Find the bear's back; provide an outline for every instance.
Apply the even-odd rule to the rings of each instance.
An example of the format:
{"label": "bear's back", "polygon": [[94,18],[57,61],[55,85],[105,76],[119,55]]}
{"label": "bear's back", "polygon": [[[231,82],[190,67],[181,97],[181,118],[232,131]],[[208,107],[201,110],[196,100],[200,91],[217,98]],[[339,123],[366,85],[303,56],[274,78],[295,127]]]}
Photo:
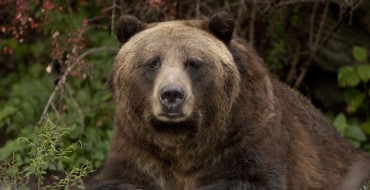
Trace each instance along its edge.
{"label": "bear's back", "polygon": [[[265,102],[261,103],[263,110],[270,105],[274,106],[268,111],[272,112],[266,116],[259,115],[266,118],[270,115],[274,115],[272,121],[267,123],[264,130],[268,131],[267,133],[277,133],[276,137],[279,138],[280,148],[286,151],[285,155],[286,175],[287,185],[288,189],[301,189],[308,186],[312,188],[337,187],[346,177],[348,182],[342,182],[345,184],[356,184],[352,177],[350,181],[349,173],[355,171],[359,173],[357,182],[358,183],[370,178],[370,164],[369,160],[365,154],[354,147],[347,139],[343,138],[325,116],[304,97],[295,90],[271,76],[263,62],[254,51],[252,47],[243,40],[239,39],[234,39],[230,48],[235,60],[236,64],[239,64],[239,71],[242,75],[242,85],[246,88],[241,90],[244,101],[248,101],[254,98],[250,103],[242,104],[244,107],[259,104],[256,102]],[[261,91],[268,91],[271,87],[271,92],[262,93],[258,92],[258,86],[265,86]],[[253,93],[261,94],[265,98],[256,99]],[[251,124],[244,115],[240,114],[243,118],[245,123]],[[271,84],[263,78],[267,76],[270,80]],[[237,110],[245,110],[245,108],[237,107]],[[262,112],[258,108],[252,111]],[[254,91],[251,96],[248,91]],[[242,112],[249,114],[247,110]],[[249,129],[252,126],[244,126]],[[270,129],[276,127],[280,129]]]}

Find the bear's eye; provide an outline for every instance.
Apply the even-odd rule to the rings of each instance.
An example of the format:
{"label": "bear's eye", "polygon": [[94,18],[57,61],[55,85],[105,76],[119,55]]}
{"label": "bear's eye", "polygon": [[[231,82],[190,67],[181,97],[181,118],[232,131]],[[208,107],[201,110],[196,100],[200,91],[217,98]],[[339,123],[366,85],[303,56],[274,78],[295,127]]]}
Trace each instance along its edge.
{"label": "bear's eye", "polygon": [[190,59],[186,62],[185,66],[188,71],[194,70],[198,70],[200,69],[202,65],[202,61],[195,59]]}
{"label": "bear's eye", "polygon": [[147,67],[152,70],[154,70],[160,67],[160,59],[157,57],[150,59],[147,61],[146,62]]}

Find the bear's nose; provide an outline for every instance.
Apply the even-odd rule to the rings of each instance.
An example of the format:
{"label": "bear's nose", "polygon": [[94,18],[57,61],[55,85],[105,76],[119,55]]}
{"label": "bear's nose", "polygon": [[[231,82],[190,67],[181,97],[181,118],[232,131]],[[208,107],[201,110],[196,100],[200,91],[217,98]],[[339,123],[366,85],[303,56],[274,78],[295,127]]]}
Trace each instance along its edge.
{"label": "bear's nose", "polygon": [[161,90],[160,99],[161,102],[163,106],[165,106],[167,109],[167,113],[177,113],[178,111],[178,109],[184,101],[184,93],[183,89],[179,86],[175,85],[167,85]]}

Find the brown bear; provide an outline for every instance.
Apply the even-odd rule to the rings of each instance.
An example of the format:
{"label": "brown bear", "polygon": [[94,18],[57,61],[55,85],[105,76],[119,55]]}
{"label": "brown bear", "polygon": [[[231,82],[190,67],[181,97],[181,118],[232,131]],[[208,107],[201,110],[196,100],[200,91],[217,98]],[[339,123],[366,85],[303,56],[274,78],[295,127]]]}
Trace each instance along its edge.
{"label": "brown bear", "polygon": [[370,177],[370,159],[363,153],[355,148],[345,139],[341,137],[329,121],[301,95],[286,85],[273,78],[260,58],[251,46],[234,34],[234,21],[228,13],[219,12],[206,21],[196,20],[174,21],[146,24],[131,16],[124,16],[119,19],[116,36],[122,45],[116,57],[111,76],[111,87],[114,93],[115,107],[115,131],[109,153],[102,174],[103,181],[96,189],[194,190],[249,189],[277,190],[282,189],[298,190],[303,189],[360,189],[363,183]]}

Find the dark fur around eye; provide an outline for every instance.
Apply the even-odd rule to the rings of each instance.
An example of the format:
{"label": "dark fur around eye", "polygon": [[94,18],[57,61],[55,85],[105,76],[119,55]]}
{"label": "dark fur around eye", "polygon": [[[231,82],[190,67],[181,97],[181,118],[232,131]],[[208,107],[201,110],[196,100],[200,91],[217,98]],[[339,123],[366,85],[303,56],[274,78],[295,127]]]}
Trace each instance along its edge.
{"label": "dark fur around eye", "polygon": [[203,62],[201,60],[193,59],[188,59],[186,62],[185,66],[186,70],[191,71],[195,71],[199,70],[202,66]]}
{"label": "dark fur around eye", "polygon": [[199,82],[202,77],[204,73],[204,69],[206,65],[205,64],[204,62],[198,59],[190,58],[185,63],[185,69],[187,70],[188,74],[193,82],[195,82],[195,83]]}
{"label": "dark fur around eye", "polygon": [[156,72],[161,66],[161,62],[159,57],[153,57],[153,58],[146,60],[143,65],[145,68],[145,76],[148,80],[152,81],[154,78],[156,74]]}
{"label": "dark fur around eye", "polygon": [[145,66],[149,69],[154,70],[158,69],[161,65],[160,58],[158,57],[154,57],[146,61],[145,62]]}

